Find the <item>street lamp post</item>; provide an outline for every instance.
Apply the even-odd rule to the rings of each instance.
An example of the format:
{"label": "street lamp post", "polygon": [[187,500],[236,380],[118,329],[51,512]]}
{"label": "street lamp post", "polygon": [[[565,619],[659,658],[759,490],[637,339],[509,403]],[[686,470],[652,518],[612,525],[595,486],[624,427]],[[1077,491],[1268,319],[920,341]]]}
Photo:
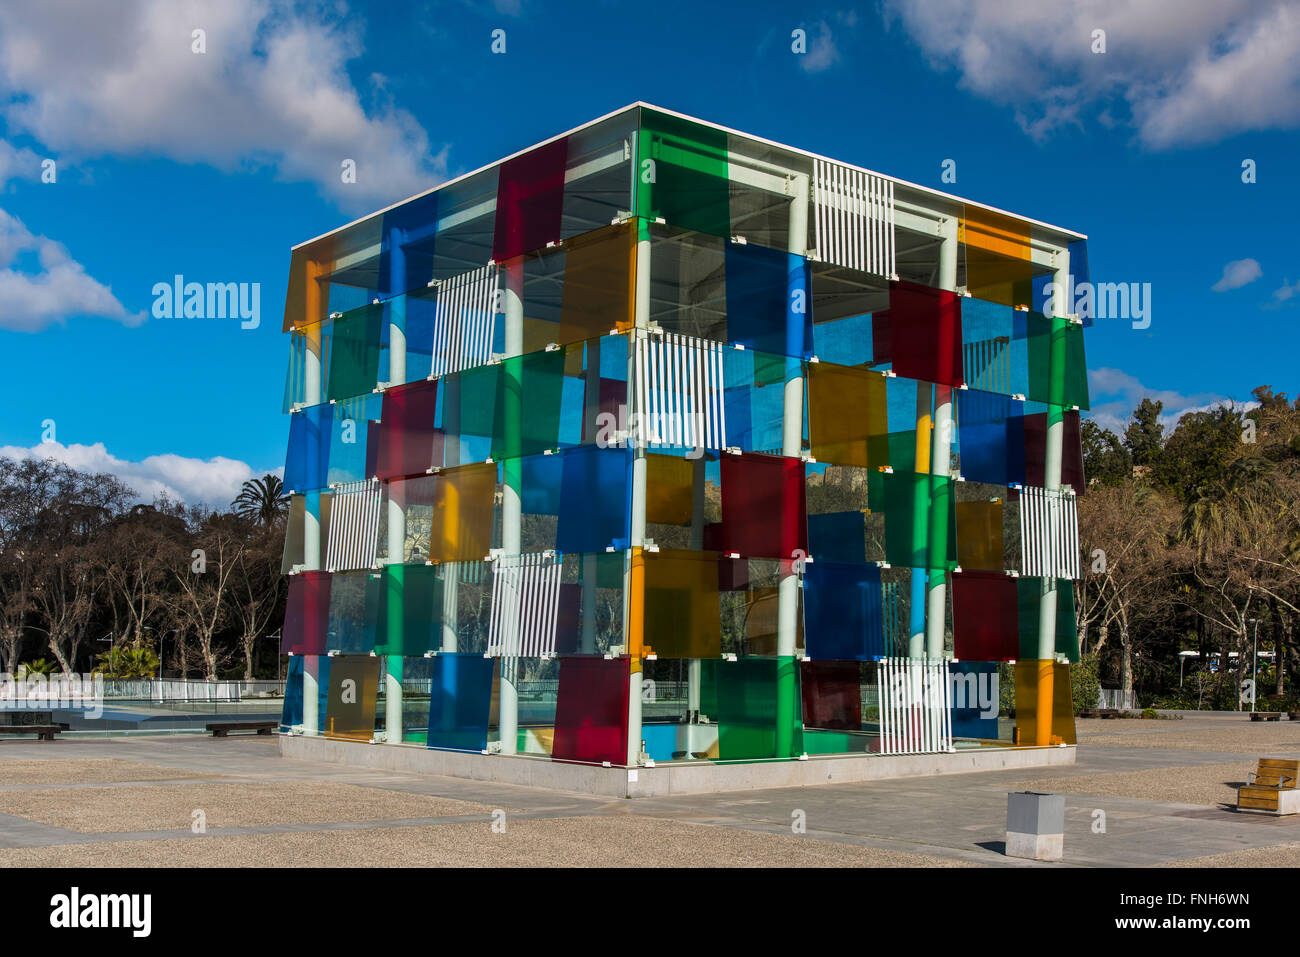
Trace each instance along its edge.
{"label": "street lamp post", "polygon": [[1260,620],[1256,617],[1245,621],[1254,625],[1254,632],[1252,656],[1252,673],[1251,680],[1252,684],[1251,713],[1255,711],[1255,703],[1258,696],[1258,690],[1257,686],[1258,680],[1257,657],[1258,633],[1258,625]]}

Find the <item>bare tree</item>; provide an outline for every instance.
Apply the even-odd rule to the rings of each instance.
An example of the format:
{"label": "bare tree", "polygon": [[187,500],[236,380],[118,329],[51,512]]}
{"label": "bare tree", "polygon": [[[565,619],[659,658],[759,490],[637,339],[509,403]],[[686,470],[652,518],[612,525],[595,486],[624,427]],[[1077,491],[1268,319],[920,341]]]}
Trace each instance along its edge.
{"label": "bare tree", "polygon": [[1122,691],[1133,691],[1133,660],[1139,644],[1138,624],[1166,614],[1173,608],[1171,583],[1188,560],[1185,550],[1176,542],[1178,511],[1171,499],[1139,483],[1130,481],[1115,485],[1097,487],[1078,500],[1081,541],[1089,558],[1097,548],[1103,553],[1094,560],[1101,571],[1090,571],[1090,587],[1096,589],[1096,599],[1089,603],[1089,614],[1102,621],[1101,636],[1092,647],[1100,651],[1112,624],[1116,630],[1120,645],[1120,679]]}
{"label": "bare tree", "polygon": [[282,538],[277,534],[260,531],[238,555],[233,588],[234,594],[231,607],[240,627],[240,647],[243,653],[245,669],[245,680],[253,680],[256,644],[280,610],[280,600],[284,592],[285,577],[280,572]]}
{"label": "bare tree", "polygon": [[196,652],[206,680],[215,681],[221,668],[231,658],[231,649],[216,642],[215,637],[231,613],[231,586],[246,544],[244,521],[231,515],[219,516],[210,516],[193,540],[194,548],[183,564],[173,566],[173,577],[178,587],[175,603],[176,616],[184,625],[184,629],[194,640]]}

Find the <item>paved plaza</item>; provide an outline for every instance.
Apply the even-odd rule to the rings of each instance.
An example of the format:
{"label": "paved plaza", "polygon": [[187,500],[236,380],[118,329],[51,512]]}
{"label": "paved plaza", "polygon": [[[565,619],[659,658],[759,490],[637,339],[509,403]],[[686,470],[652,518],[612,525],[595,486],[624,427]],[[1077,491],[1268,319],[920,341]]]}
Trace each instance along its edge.
{"label": "paved plaza", "polygon": [[[1078,763],[1071,767],[972,773],[802,788],[623,800],[458,779],[350,768],[280,758],[276,740],[252,735],[218,739],[189,735],[0,742],[0,866],[785,866],[1134,866],[1300,866],[1300,819],[1240,814],[1224,807],[1261,755],[1300,756],[1300,723],[1252,723],[1245,714],[1168,720],[1079,720]],[[1040,865],[1003,856],[1006,793],[1028,789],[1066,794],[1065,862]]]}

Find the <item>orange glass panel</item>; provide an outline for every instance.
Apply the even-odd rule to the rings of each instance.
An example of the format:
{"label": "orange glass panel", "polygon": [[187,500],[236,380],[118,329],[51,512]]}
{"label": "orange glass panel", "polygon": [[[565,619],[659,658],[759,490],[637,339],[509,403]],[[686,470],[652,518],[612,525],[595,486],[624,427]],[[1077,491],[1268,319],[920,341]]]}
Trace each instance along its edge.
{"label": "orange glass panel", "polygon": [[[1042,659],[1021,659],[1014,664],[1016,727],[1021,745],[1049,744],[1076,744],[1076,739],[1070,683],[1069,665]],[[1052,678],[1051,725],[1051,742],[1037,742],[1037,721],[1040,708],[1039,693],[1039,681],[1044,671],[1050,672]]]}
{"label": "orange glass panel", "polygon": [[978,299],[1010,305],[1031,305],[1033,269],[1030,260],[1030,225],[1023,220],[971,206],[966,206],[959,224],[959,242],[965,255],[966,285],[971,295]]}
{"label": "orange glass panel", "polygon": [[484,463],[443,470],[435,476],[430,538],[429,560],[436,562],[483,560],[490,550],[497,474],[497,466],[493,463]]}
{"label": "orange glass panel", "polygon": [[876,372],[854,370],[822,363],[808,363],[809,429],[812,455],[820,462],[863,467],[889,465],[886,377]]}

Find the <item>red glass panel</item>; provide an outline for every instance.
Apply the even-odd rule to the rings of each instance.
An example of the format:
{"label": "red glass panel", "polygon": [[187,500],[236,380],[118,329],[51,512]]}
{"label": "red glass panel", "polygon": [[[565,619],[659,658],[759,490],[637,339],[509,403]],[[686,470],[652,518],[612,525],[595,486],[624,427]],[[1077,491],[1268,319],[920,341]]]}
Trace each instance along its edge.
{"label": "red glass panel", "polygon": [[984,661],[1015,660],[1019,654],[1018,613],[1018,595],[1016,579],[1000,572],[963,571],[952,575],[954,642],[955,657],[961,660]]}
{"label": "red glass panel", "polygon": [[597,763],[607,761],[619,765],[625,764],[627,756],[627,710],[629,683],[629,662],[627,658],[561,657],[552,754],[553,759]]}
{"label": "red glass panel", "polygon": [[434,381],[420,381],[386,390],[383,396],[376,467],[378,476],[383,479],[425,474],[433,464],[437,431],[434,426],[438,383]]}
{"label": "red glass panel", "polygon": [[790,558],[796,556],[796,549],[807,555],[807,529],[804,465],[799,459],[747,453],[739,455],[723,455],[721,459],[721,550],[749,557]]}
{"label": "red glass panel", "polygon": [[561,139],[503,163],[500,167],[493,250],[493,259],[500,263],[560,239],[567,150],[567,139]]}

